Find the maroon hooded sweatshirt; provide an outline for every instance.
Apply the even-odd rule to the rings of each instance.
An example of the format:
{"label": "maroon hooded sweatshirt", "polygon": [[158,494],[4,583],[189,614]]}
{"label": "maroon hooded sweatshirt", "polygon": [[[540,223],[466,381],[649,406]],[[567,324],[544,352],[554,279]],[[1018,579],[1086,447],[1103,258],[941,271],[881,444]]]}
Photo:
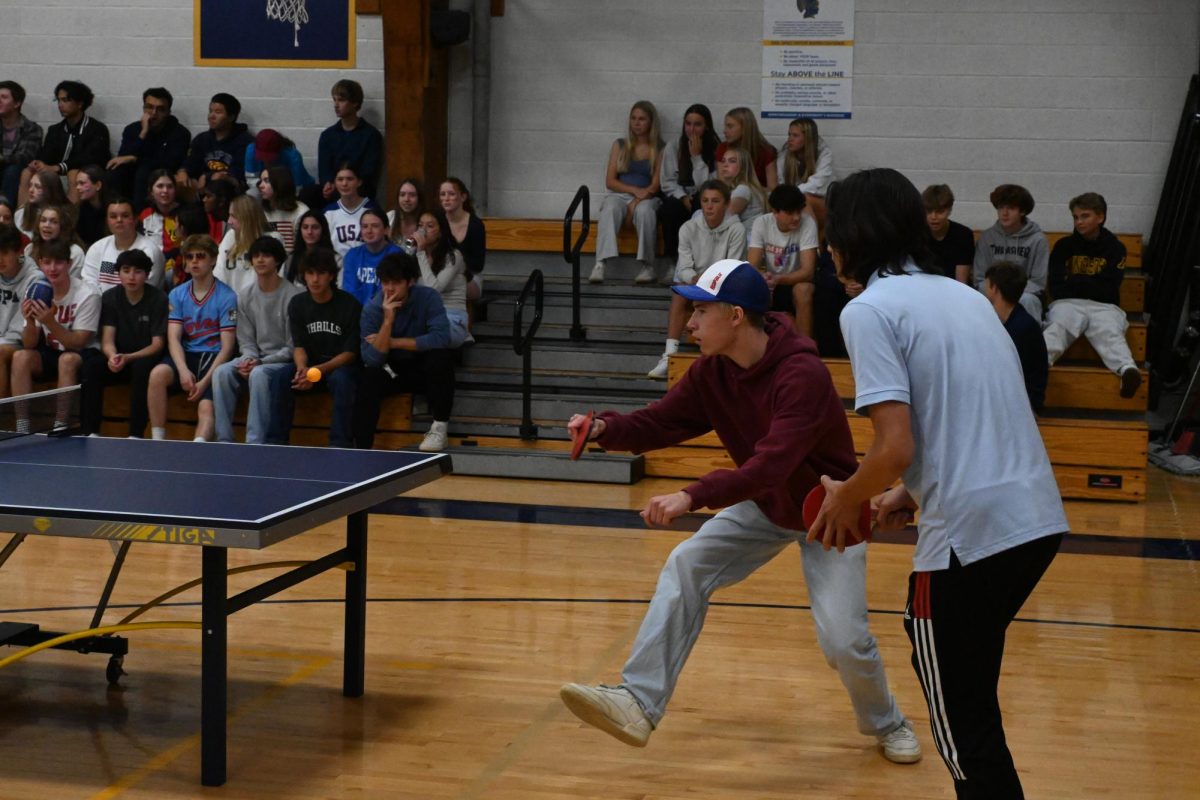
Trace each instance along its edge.
{"label": "maroon hooded sweatshirt", "polygon": [[701,356],[663,398],[642,410],[624,415],[606,411],[599,416],[607,425],[598,442],[604,449],[642,452],[675,445],[714,430],[738,468],[714,470],[684,489],[692,499],[691,508],[721,508],[752,499],[773,523],[789,530],[804,530],[801,507],[808,491],[825,475],[843,481],[857,469],[857,461],[844,407],[813,341],[796,333],[786,314],[767,314],[765,329],[770,338],[763,358],[746,370],[725,356]]}

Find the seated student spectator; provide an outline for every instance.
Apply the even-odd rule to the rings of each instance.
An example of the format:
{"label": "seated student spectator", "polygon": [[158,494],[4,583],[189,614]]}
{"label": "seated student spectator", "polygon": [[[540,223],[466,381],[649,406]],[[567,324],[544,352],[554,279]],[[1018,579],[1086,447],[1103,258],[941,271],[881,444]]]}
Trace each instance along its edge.
{"label": "seated student spectator", "polygon": [[1025,288],[1026,279],[1019,266],[1010,262],[1001,261],[990,266],[985,274],[985,293],[1013,341],[1019,355],[1026,389],[1033,411],[1039,415],[1043,408],[1048,376],[1048,366],[1047,351],[1040,324],[1019,303]]}
{"label": "seated student spectator", "polygon": [[606,170],[605,185],[608,192],[602,200],[597,216],[596,261],[589,277],[590,283],[603,283],[606,261],[618,256],[618,232],[625,221],[632,220],[638,237],[637,259],[643,266],[634,281],[638,283],[652,283],[655,279],[653,264],[656,246],[658,197],[663,144],[659,134],[659,120],[656,108],[649,101],[641,100],[634,104],[629,115],[627,135],[614,141],[611,147]]}
{"label": "seated student spectator", "polygon": [[0,81],[0,193],[11,200],[18,197],[21,174],[28,164],[37,156],[42,144],[43,132],[41,126],[24,116],[22,110],[26,94],[24,88],[16,81]]}
{"label": "seated student spectator", "polygon": [[809,118],[796,118],[789,124],[787,140],[781,154],[776,160],[776,170],[768,175],[767,187],[772,190],[778,185],[788,184],[798,187],[806,196],[806,204],[818,224],[819,229],[823,227],[825,215],[825,193],[834,176],[832,151],[819,135],[816,122]]}
{"label": "seated student spectator", "polygon": [[[329,440],[330,447],[353,447],[353,419],[358,381],[361,306],[354,297],[336,286],[338,267],[333,251],[324,247],[313,247],[303,253],[300,267],[307,290],[293,297],[287,308],[292,340],[294,372],[291,385],[296,392],[329,391],[333,401]],[[321,381],[314,384],[307,379],[307,370],[315,367],[322,373]]]}
{"label": "seated student spectator", "polygon": [[279,270],[287,256],[283,245],[274,237],[264,236],[255,240],[248,251],[257,281],[238,294],[237,339],[241,356],[222,365],[215,372],[213,380],[216,439],[223,442],[234,442],[233,418],[239,395],[248,384],[250,397],[246,423],[245,443],[287,444],[288,435],[286,422],[291,401],[291,384],[294,374],[291,330],[288,318],[290,301],[303,290],[283,280]]}
{"label": "seated student spectator", "polygon": [[116,197],[108,202],[107,211],[108,227],[114,233],[98,241],[89,248],[83,263],[81,278],[85,283],[102,292],[121,283],[121,277],[117,266],[118,256],[123,252],[133,249],[143,252],[150,258],[149,284],[162,288],[164,275],[164,256],[158,244],[150,238],[138,232],[133,213],[132,205],[128,199]]}
{"label": "seated student spectator", "polygon": [[[327,221],[322,212],[310,209],[301,215],[297,224],[297,235],[292,253],[285,269],[285,279],[302,287],[306,286],[304,274],[301,265],[307,252],[316,248],[324,248],[334,252]],[[340,258],[335,263],[335,275],[340,266]]]}
{"label": "seated student spectator", "polygon": [[[745,231],[737,217],[728,213],[731,195],[728,185],[722,181],[711,179],[702,184],[698,193],[700,214],[684,224],[679,233],[679,256],[674,275],[674,284],[693,285],[704,270],[717,261],[724,259],[743,259],[746,248]],[[688,301],[679,294],[672,292],[665,349],[658,363],[648,373],[650,378],[667,378],[670,355],[677,352],[687,316]]]}
{"label": "seated student spectator", "polygon": [[342,288],[354,296],[360,303],[365,305],[377,291],[376,267],[381,259],[392,253],[402,252],[402,249],[387,238],[387,220],[383,212],[375,207],[363,211],[359,219],[360,236],[362,243],[346,252],[342,266]]}
{"label": "seated student spectator", "polygon": [[153,368],[150,377],[148,400],[152,439],[166,439],[167,401],[168,390],[178,385],[185,392],[189,402],[196,403],[198,419],[194,441],[210,441],[214,432],[214,421],[212,380],[213,372],[232,357],[236,349],[237,298],[233,290],[213,276],[218,249],[211,237],[201,234],[189,236],[183,243],[181,249],[190,280],[172,289],[169,295],[167,338],[168,356]]}
{"label": "seated student spectator", "polygon": [[748,152],[740,148],[728,148],[719,158],[717,163],[718,177],[731,189],[731,198],[728,213],[739,219],[748,238],[755,219],[766,211],[766,194],[753,171]]}
{"label": "seated student spectator", "polygon": [[[176,236],[180,241],[180,248],[188,236],[202,234],[209,235],[212,220],[207,213],[203,204],[198,202],[180,204],[176,214],[177,225],[176,230]],[[176,258],[173,274],[164,274],[164,290],[168,292],[176,286],[191,279],[180,251]]]}
{"label": "seated student spectator", "polygon": [[72,279],[80,279],[84,268],[85,253],[74,230],[74,218],[69,206],[42,205],[38,214],[37,221],[32,233],[30,244],[25,247],[25,256],[36,264],[40,264],[43,250],[48,243],[59,240],[68,243],[70,250],[70,271]]}
{"label": "seated student spectator", "polygon": [[984,277],[988,267],[999,261],[1008,261],[1017,265],[1028,280],[1020,303],[1040,324],[1043,310],[1042,297],[1046,289],[1049,250],[1046,238],[1038,224],[1028,219],[1028,214],[1034,209],[1034,201],[1028,190],[1018,185],[1007,184],[996,187],[989,198],[997,213],[997,221],[993,226],[982,232],[977,243],[973,263],[973,279],[975,287],[982,291]]}
{"label": "seated student spectator", "polygon": [[419,244],[416,255],[421,272],[420,284],[434,288],[441,296],[449,323],[450,347],[457,348],[468,340],[473,341],[469,331],[469,316],[467,308],[468,281],[466,277],[466,263],[446,217],[442,212],[428,211],[421,214]]}
{"label": "seated student spectator", "polygon": [[273,129],[267,128],[260,131],[245,151],[244,174],[248,181],[253,177],[262,175],[271,166],[280,166],[286,170],[291,179],[293,190],[313,185],[316,181],[306,170],[303,159],[294,142]]}
{"label": "seated student spectator", "polygon": [[766,186],[770,176],[775,170],[777,151],[765,138],[761,133],[753,111],[746,107],[737,107],[728,112],[724,119],[724,132],[725,140],[718,146],[715,156],[718,162],[729,148],[741,148],[747,152],[759,185]]}
{"label": "seated student spectator", "polygon": [[[100,295],[87,285],[70,277],[70,250],[65,240],[59,239],[48,243],[40,253],[39,267],[53,289],[53,300],[49,305],[36,300],[23,300],[21,309],[25,322],[22,332],[22,349],[12,354],[11,381],[14,396],[31,393],[34,379],[57,379],[57,386],[64,387],[80,383],[79,378],[86,373],[90,361],[103,358],[97,347],[96,335],[100,317]],[[85,382],[81,390],[81,405],[86,407],[96,386]],[[95,429],[86,427],[88,421],[82,420],[84,434],[97,433]],[[17,420],[17,429],[23,430],[22,420]],[[66,423],[61,416],[55,423]],[[28,430],[28,420],[24,420],[24,429]]]}
{"label": "seated student spectator", "polygon": [[852,299],[862,293],[865,287],[849,276],[842,281],[826,243],[822,242],[817,254],[817,263],[814,284],[813,313],[813,337],[817,343],[819,354],[824,358],[846,358],[847,352],[839,321],[841,312]]}
{"label": "seated student spectator", "polygon": [[132,198],[135,209],[140,210],[146,205],[146,195],[151,173],[165,169],[172,175],[182,168],[187,157],[191,140],[191,134],[172,113],[173,97],[165,87],[154,87],[143,91],[142,117],[124,128],[117,155],[108,161],[105,180],[110,192]]}
{"label": "seated student spectator", "polygon": [[806,195],[793,184],[781,184],[770,192],[769,202],[773,212],[760,215],[753,223],[748,240],[747,261],[763,273],[773,293],[772,311],[783,311],[793,315],[797,332],[813,337],[813,291],[819,241],[816,221],[811,214],[805,213]]}
{"label": "seated student spectator", "polygon": [[330,231],[335,252],[343,259],[348,251],[362,242],[360,222],[363,211],[377,208],[374,202],[361,194],[362,184],[357,168],[348,162],[339,166],[335,174],[338,197],[337,201],[325,207],[324,212]]}
{"label": "seated student spectator", "polygon": [[[14,207],[12,203],[6,196],[0,195],[0,225],[13,225],[15,228],[14,217]],[[24,238],[24,234],[18,228],[18,234]],[[26,240],[23,244],[27,243]]]}
{"label": "seated student spectator", "polygon": [[464,260],[467,274],[472,277],[483,272],[486,258],[486,231],[482,220],[477,216],[466,186],[458,177],[448,177],[439,186],[439,201],[451,231],[454,241]]}
{"label": "seated student spectator", "polygon": [[229,175],[239,187],[244,186],[245,151],[253,140],[245,124],[236,122],[241,110],[241,104],[235,97],[227,93],[218,93],[211,98],[208,109],[208,129],[192,138],[186,163],[176,174],[176,181],[179,186],[203,189],[218,175]]}
{"label": "seated student spectator", "polygon": [[283,164],[275,164],[259,172],[258,186],[261,202],[270,230],[278,235],[288,253],[292,252],[295,246],[296,230],[300,217],[309,210],[308,206],[298,200],[291,172]]}
{"label": "seated student spectator", "polygon": [[971,273],[975,255],[974,235],[970,228],[950,219],[955,197],[949,186],[944,184],[929,186],[921,193],[931,237],[929,244],[939,271],[944,275],[970,285]]}
{"label": "seated student spectator", "polygon": [[271,232],[269,224],[261,207],[255,199],[247,195],[241,195],[233,199],[228,216],[228,228],[219,248],[219,253],[214,273],[215,277],[240,294],[257,281],[251,261],[250,248],[257,239],[267,235],[278,239],[279,235]]}
{"label": "seated student spectator", "polygon": [[1071,344],[1081,336],[1085,336],[1105,365],[1120,377],[1120,395],[1126,398],[1133,397],[1141,383],[1141,376],[1126,339],[1128,320],[1120,304],[1120,288],[1124,275],[1126,248],[1105,226],[1107,207],[1104,197],[1092,191],[1071,199],[1069,206],[1074,222],[1074,233],[1057,241],[1049,257],[1049,292],[1051,298],[1044,335],[1049,363],[1053,364]]}
{"label": "seated student spectator", "polygon": [[425,207],[421,184],[414,178],[405,178],[399,183],[395,208],[388,212],[389,238],[398,244],[403,244],[406,240],[414,237],[419,225],[419,218]]}
{"label": "seated student spectator", "polygon": [[25,201],[15,212],[13,221],[17,228],[28,236],[34,232],[41,207],[48,205],[59,207],[66,207],[72,205],[57,174],[48,169],[33,175],[29,182],[25,196]]}
{"label": "seated student spectator", "polygon": [[0,223],[0,399],[9,396],[9,375],[12,356],[22,345],[22,333],[25,321],[21,311],[27,288],[39,275],[36,266],[23,255],[23,243],[19,232],[13,225]]}
{"label": "seated student spectator", "polygon": [[376,193],[381,175],[383,152],[383,140],[380,131],[359,115],[364,99],[362,87],[357,81],[343,79],[336,82],[331,90],[335,114],[339,121],[323,131],[318,140],[318,183],[312,197],[302,193],[302,199],[311,207],[317,208],[337,201],[341,194],[336,185],[337,174],[343,164],[349,163],[355,166],[356,175],[361,179],[361,195],[372,199]]}
{"label": "seated student spectator", "polygon": [[701,185],[716,173],[716,151],[720,141],[714,129],[711,111],[704,104],[693,104],[684,112],[682,133],[678,139],[672,139],[667,143],[663,153],[660,180],[663,195],[661,213],[664,256],[671,259],[678,259],[678,231],[698,208],[698,192]]}
{"label": "seated student spectator", "polygon": [[218,242],[222,241],[228,231],[227,221],[233,200],[242,194],[237,180],[225,174],[212,176],[206,187],[197,191],[197,197],[202,203],[208,218],[208,227],[204,232]]}
{"label": "seated student spectator", "polygon": [[76,171],[84,166],[105,164],[111,156],[108,128],[85,113],[95,99],[93,93],[85,84],[74,81],[61,81],[55,89],[56,103],[63,120],[48,129],[38,157],[28,164],[22,174],[21,199],[28,190],[29,181],[38,173],[48,171],[54,175],[67,177],[67,183],[73,190]]}
{"label": "seated student spectator", "polygon": [[108,234],[106,210],[103,200],[105,193],[102,170],[98,166],[90,165],[81,168],[76,174],[75,186],[76,210],[76,232],[86,248]]}
{"label": "seated student spectator", "polygon": [[389,255],[380,262],[376,272],[381,289],[363,309],[361,321],[363,373],[360,381],[354,421],[356,447],[369,450],[373,445],[383,396],[397,392],[420,392],[426,394],[433,423],[418,448],[426,452],[442,451],[447,445],[448,423],[452,410],[455,384],[454,369],[454,350],[450,348],[449,324],[441,297],[434,288],[419,285],[420,267],[415,257],[403,252]]}
{"label": "seated student spectator", "polygon": [[[177,284],[176,276],[183,274],[180,262],[179,248],[184,237],[180,227],[178,216],[180,205],[177,200],[177,192],[172,173],[164,169],[153,171],[148,177],[148,203],[138,217],[137,230],[161,248],[163,263],[163,284],[169,289]],[[202,232],[207,232],[207,227]]]}
{"label": "seated student spectator", "polygon": [[94,382],[96,390],[90,394],[91,404],[82,409],[85,426],[95,430],[100,429],[104,386],[116,383],[129,383],[129,437],[144,438],[149,415],[147,402],[150,373],[165,355],[169,298],[159,287],[148,281],[154,265],[150,257],[140,249],[128,249],[116,256],[116,268],[121,284],[110,287],[101,295],[100,348],[105,358],[91,363],[84,380]]}

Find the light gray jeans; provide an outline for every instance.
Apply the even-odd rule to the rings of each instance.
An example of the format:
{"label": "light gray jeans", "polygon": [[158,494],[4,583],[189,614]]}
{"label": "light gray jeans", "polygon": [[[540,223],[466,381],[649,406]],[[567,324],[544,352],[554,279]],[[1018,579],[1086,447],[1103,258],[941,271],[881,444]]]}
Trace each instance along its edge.
{"label": "light gray jeans", "polygon": [[[624,221],[629,205],[635,199],[632,195],[621,193],[609,193],[603,198],[597,218],[596,259],[602,261],[618,256],[618,233]],[[637,259],[645,264],[654,260],[657,231],[657,210],[661,202],[659,198],[653,197],[639,202],[633,211],[632,218],[638,237]]]}
{"label": "light gray jeans", "polygon": [[842,553],[804,542],[804,532],[783,529],[770,521],[753,501],[742,502],[721,511],[672,551],[660,575],[656,590],[622,673],[623,686],[633,694],[655,725],[661,720],[683,666],[703,626],[710,596],[718,589],[743,580],[790,545],[798,542],[818,640],[828,664],[837,671],[850,696],[860,733],[879,736],[889,733],[905,721],[888,686],[874,636],[869,632],[866,596],[866,545],[849,548]]}

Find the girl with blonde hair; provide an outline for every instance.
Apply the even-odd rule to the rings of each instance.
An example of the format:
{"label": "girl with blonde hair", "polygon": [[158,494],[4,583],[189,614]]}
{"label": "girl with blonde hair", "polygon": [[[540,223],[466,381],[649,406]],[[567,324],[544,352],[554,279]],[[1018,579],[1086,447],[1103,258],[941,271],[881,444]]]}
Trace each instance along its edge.
{"label": "girl with blonde hair", "polygon": [[238,293],[256,284],[257,278],[252,266],[249,253],[252,244],[261,236],[272,236],[282,241],[282,237],[272,231],[265,214],[258,201],[248,195],[240,195],[231,202],[228,218],[228,228],[219,247],[214,276]]}
{"label": "girl with blonde hair", "polygon": [[745,228],[747,240],[755,219],[767,210],[766,195],[752,167],[750,154],[742,148],[728,148],[717,160],[718,177],[730,188],[731,198],[728,214],[737,215]]}
{"label": "girl with blonde hair", "polygon": [[655,281],[653,262],[655,252],[662,152],[664,145],[660,137],[659,115],[653,104],[642,99],[634,104],[629,115],[627,135],[614,141],[610,151],[607,167],[605,185],[608,192],[601,204],[597,219],[596,261],[589,279],[590,283],[603,283],[606,261],[618,256],[617,235],[624,222],[631,220],[638,233],[637,260],[643,264],[635,282],[648,283]]}
{"label": "girl with blonde hair", "polygon": [[777,151],[765,138],[760,131],[753,111],[746,107],[738,107],[729,111],[724,118],[724,131],[725,141],[717,147],[716,156],[718,161],[728,148],[739,147],[748,152],[756,176],[760,185],[767,185],[770,174],[775,171],[774,163],[777,157]]}
{"label": "girl with blonde hair", "polygon": [[797,118],[789,124],[788,137],[781,155],[776,160],[776,170],[769,175],[768,189],[773,189],[778,185],[785,184],[797,186],[806,196],[806,205],[813,213],[819,224],[823,226],[825,214],[825,193],[834,176],[832,152],[820,136],[815,121],[808,118]]}

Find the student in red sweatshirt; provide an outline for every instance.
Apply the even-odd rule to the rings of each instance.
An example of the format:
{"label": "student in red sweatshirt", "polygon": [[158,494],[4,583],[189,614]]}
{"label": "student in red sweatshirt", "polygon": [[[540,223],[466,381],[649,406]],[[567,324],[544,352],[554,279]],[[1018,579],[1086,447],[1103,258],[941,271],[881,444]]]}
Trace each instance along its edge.
{"label": "student in red sweatshirt", "polygon": [[[672,290],[696,304],[687,328],[703,354],[659,402],[630,414],[602,413],[590,433],[606,449],[639,452],[672,446],[714,429],[738,467],[711,472],[679,492],[652,498],[641,514],[649,526],[667,527],[678,516],[698,508],[724,508],[670,554],[618,686],[565,684],[559,695],[577,717],[628,744],[642,747],[663,716],[682,667],[702,627],[710,595],[718,589],[741,581],[795,542],[799,546],[819,643],[850,694],[861,733],[876,736],[887,759],[905,764],[920,759],[920,745],[890,692],[874,636],[868,629],[865,591],[866,547],[850,548],[839,554],[805,542],[801,503],[822,474],[852,475],[857,463],[843,405],[812,340],[797,334],[787,315],[770,313],[771,293],[764,278],[746,262],[729,258],[711,265],[694,285],[673,285]],[[586,421],[577,414],[567,426],[574,434]]]}

